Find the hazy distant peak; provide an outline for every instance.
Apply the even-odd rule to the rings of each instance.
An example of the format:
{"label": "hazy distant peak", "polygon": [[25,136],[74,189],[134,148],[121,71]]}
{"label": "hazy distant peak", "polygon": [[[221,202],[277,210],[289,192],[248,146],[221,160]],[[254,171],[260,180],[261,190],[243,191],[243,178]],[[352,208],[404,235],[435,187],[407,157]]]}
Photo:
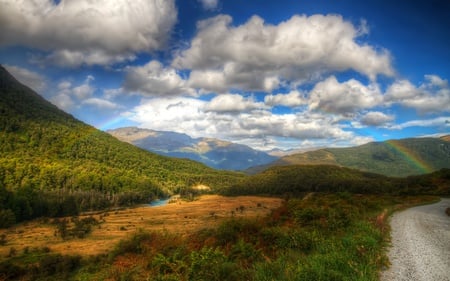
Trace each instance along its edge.
{"label": "hazy distant peak", "polygon": [[278,158],[264,152],[255,150],[247,146],[219,139],[206,137],[200,138],[193,138],[185,134],[181,133],[166,131],[157,131],[132,127],[126,127],[107,131],[110,134],[123,141],[129,142],[141,148],[164,155],[182,158],[187,158],[198,161],[215,168],[231,170],[242,170],[254,165],[263,165],[272,162]]}

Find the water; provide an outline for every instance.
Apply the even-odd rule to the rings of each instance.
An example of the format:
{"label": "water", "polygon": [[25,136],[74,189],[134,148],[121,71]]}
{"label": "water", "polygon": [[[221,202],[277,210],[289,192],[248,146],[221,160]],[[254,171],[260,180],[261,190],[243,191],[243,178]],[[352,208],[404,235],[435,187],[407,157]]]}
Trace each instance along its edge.
{"label": "water", "polygon": [[150,205],[151,207],[155,207],[167,205],[167,204],[169,201],[169,199],[157,199],[152,201],[151,200]]}

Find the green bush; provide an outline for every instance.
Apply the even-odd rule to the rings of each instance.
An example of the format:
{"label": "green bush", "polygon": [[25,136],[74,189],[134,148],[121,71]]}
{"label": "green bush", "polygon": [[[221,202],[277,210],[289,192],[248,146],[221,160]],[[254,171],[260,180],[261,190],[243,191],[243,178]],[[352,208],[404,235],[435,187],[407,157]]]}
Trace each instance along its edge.
{"label": "green bush", "polygon": [[5,210],[0,210],[0,228],[7,228],[15,224],[16,223],[16,219],[15,215],[13,211],[9,209],[3,209]]}

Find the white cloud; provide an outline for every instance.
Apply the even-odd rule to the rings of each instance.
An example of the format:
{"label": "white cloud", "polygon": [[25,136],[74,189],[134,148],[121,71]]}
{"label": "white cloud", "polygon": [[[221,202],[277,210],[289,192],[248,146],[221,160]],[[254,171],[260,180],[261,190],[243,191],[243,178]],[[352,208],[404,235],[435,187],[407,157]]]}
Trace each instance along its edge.
{"label": "white cloud", "polygon": [[450,116],[444,116],[440,117],[430,119],[414,120],[413,120],[398,124],[391,127],[389,128],[394,129],[401,130],[410,127],[450,127]]}
{"label": "white cloud", "polygon": [[118,0],[114,1],[106,0],[62,0],[57,4],[51,0],[30,1],[26,0],[1,0],[0,5],[0,45],[22,45],[43,50],[49,52],[47,57],[40,59],[52,61],[62,65],[76,66],[82,64],[108,64],[133,59],[136,52],[149,52],[162,49],[165,45],[177,18],[177,12],[173,0],[138,0],[132,1]]}
{"label": "white cloud", "polygon": [[71,96],[69,95],[64,94],[60,93],[50,98],[50,101],[55,105],[61,109],[67,112],[69,112],[75,105],[75,103]]}
{"label": "white cloud", "polygon": [[126,91],[137,92],[144,95],[153,96],[175,95],[186,94],[195,94],[187,85],[187,81],[180,76],[175,69],[169,67],[165,68],[159,61],[154,60],[141,67],[128,67],[123,87]]}
{"label": "white cloud", "polygon": [[225,76],[222,71],[208,70],[193,70],[190,74],[188,83],[192,88],[201,89],[199,90],[206,89],[206,93],[210,91],[217,93],[224,93],[227,89],[227,85]]}
{"label": "white cloud", "polygon": [[217,0],[198,0],[202,5],[205,10],[214,10],[218,7],[219,1]]}
{"label": "white cloud", "polygon": [[396,118],[392,115],[388,115],[382,112],[376,111],[372,111],[374,112],[369,112],[364,115],[361,119],[361,124],[362,124],[366,126],[374,126],[378,127],[379,126],[383,126],[393,121]]}
{"label": "white cloud", "polygon": [[50,97],[50,101],[61,109],[69,112],[82,102],[86,100],[91,99],[96,89],[91,85],[91,81],[95,80],[94,76],[88,75],[83,83],[77,85],[73,85],[72,82],[65,80],[60,82],[57,86],[57,91],[54,96]]}
{"label": "white cloud", "polygon": [[[296,114],[292,113],[280,115],[274,114],[268,110],[262,109],[250,110],[260,104],[254,102],[250,99],[240,98],[233,95],[221,95],[216,98],[224,97],[228,100],[239,99],[242,103],[237,104],[224,102],[224,106],[220,108],[220,103],[209,102],[187,97],[171,97],[165,98],[161,97],[143,100],[141,104],[132,109],[126,114],[131,121],[135,122],[141,127],[157,130],[166,130],[185,133],[194,137],[213,137],[243,143],[262,149],[271,149],[275,147],[284,147],[286,139],[296,139],[298,143],[308,139],[314,142],[318,142],[322,140],[333,141],[337,144],[352,143],[356,140],[362,141],[359,137],[350,131],[344,130],[343,126],[337,124],[334,117],[320,114],[303,112]],[[217,106],[216,111],[211,110],[212,105]],[[239,113],[232,110],[240,110]],[[243,108],[236,109],[235,106]]]}
{"label": "white cloud", "polygon": [[95,90],[89,83],[89,82],[86,83],[75,87],[71,90],[73,95],[78,99],[83,100],[81,99],[86,99],[90,97],[91,97]]}
{"label": "white cloud", "polygon": [[400,80],[393,83],[387,90],[384,99],[387,105],[391,105],[397,103],[406,107],[414,108],[421,113],[427,113],[450,112],[450,88],[447,81],[436,75],[425,75],[426,81],[417,87],[407,80]]}
{"label": "white cloud", "polygon": [[4,66],[17,80],[26,85],[37,92],[41,94],[43,94],[42,92],[47,89],[47,83],[45,78],[41,75],[37,73],[24,68],[19,67],[11,65],[4,65]]}
{"label": "white cloud", "polygon": [[444,88],[448,87],[448,81],[436,75],[430,75],[430,74],[424,76],[427,81],[428,81],[430,86],[435,86],[440,88]]}
{"label": "white cloud", "polygon": [[286,94],[281,94],[269,95],[265,96],[265,97],[264,101],[267,105],[272,106],[280,105],[290,107],[296,107],[307,104],[307,101],[303,94],[296,90],[294,90]]}
{"label": "white cloud", "polygon": [[110,101],[105,99],[95,98],[90,98],[83,101],[81,102],[84,104],[94,106],[101,109],[105,109],[109,110],[116,109],[120,108],[120,106]]}
{"label": "white cloud", "polygon": [[325,80],[317,83],[310,93],[309,102],[309,108],[312,110],[319,110],[331,113],[345,114],[352,113],[362,109],[372,108],[382,103],[383,99],[378,85],[374,83],[367,86],[356,80],[352,79],[342,83],[340,83],[333,75]]}
{"label": "white cloud", "polygon": [[[191,69],[195,71],[222,73],[227,88],[239,87],[243,90],[274,90],[281,81],[303,81],[315,79],[326,73],[352,69],[361,73],[374,80],[378,74],[393,75],[390,56],[386,50],[379,50],[367,44],[359,44],[356,40],[366,28],[358,28],[336,15],[295,16],[277,25],[266,24],[261,17],[254,16],[245,23],[239,26],[232,26],[232,18],[227,15],[221,15],[197,23],[198,33],[192,40],[188,49],[179,52],[173,60],[173,66],[182,69]],[[268,83],[267,79],[271,79],[272,83]],[[223,89],[222,82],[219,87]]]}
{"label": "white cloud", "polygon": [[385,101],[389,102],[393,102],[412,99],[421,94],[418,90],[410,81],[406,80],[399,80],[394,83],[388,87],[388,88],[385,95]]}
{"label": "white cloud", "polygon": [[266,107],[263,103],[255,102],[253,98],[245,98],[241,95],[237,94],[224,94],[215,97],[209,102],[205,106],[205,111],[211,111],[221,113],[241,113],[251,111],[257,109],[262,109]]}

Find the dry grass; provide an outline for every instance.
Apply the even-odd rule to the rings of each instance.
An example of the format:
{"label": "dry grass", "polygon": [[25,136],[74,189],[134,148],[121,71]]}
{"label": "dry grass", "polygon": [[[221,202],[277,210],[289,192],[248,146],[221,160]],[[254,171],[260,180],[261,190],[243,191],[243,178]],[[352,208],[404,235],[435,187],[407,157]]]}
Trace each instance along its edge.
{"label": "dry grass", "polygon": [[140,207],[102,213],[93,215],[101,224],[94,227],[92,233],[83,239],[74,238],[65,241],[55,234],[56,229],[55,225],[37,220],[15,226],[5,230],[0,230],[0,235],[5,234],[7,243],[0,247],[0,259],[7,256],[12,246],[19,252],[26,248],[36,248],[49,247],[52,251],[64,254],[94,255],[108,252],[122,239],[139,229],[154,231],[166,231],[186,235],[204,228],[209,228],[213,227],[223,220],[233,216],[240,217],[261,217],[266,215],[272,210],[280,206],[282,199],[252,196],[226,197],[215,195],[206,195],[193,202],[178,201],[165,206],[155,207]]}

